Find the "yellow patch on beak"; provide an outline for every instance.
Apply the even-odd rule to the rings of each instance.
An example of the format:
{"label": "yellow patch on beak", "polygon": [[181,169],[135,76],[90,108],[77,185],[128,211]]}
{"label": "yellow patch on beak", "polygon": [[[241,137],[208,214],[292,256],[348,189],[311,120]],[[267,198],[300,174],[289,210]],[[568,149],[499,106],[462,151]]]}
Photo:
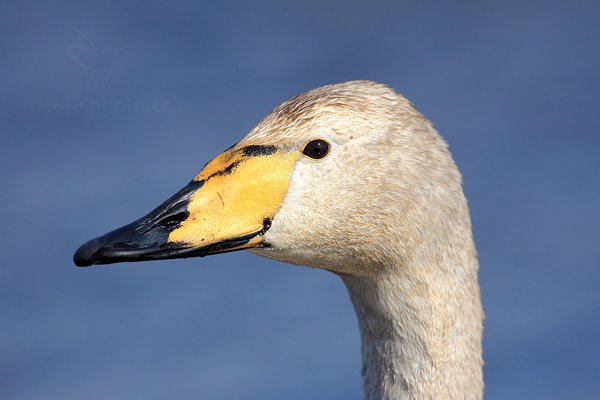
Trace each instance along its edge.
{"label": "yellow patch on beak", "polygon": [[179,227],[170,232],[168,242],[182,242],[195,247],[204,246],[247,236],[252,238],[235,247],[230,247],[231,250],[259,246],[262,240],[262,236],[251,237],[265,232],[265,221],[270,221],[279,209],[287,192],[292,171],[299,154],[295,151],[286,151],[270,146],[251,146],[246,148],[226,151],[207,164],[194,180],[204,182],[203,186],[191,196],[187,208],[189,216]]}

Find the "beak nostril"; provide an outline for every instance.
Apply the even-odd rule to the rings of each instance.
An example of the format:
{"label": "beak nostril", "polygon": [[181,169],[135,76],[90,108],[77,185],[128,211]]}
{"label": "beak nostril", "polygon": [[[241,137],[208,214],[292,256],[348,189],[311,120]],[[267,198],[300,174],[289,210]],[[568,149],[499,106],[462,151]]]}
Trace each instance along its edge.
{"label": "beak nostril", "polygon": [[171,230],[177,227],[184,221],[188,218],[190,212],[186,211],[182,211],[172,215],[169,215],[158,221],[158,225],[167,230]]}
{"label": "beak nostril", "polygon": [[124,242],[125,241],[120,241],[112,244],[112,247],[116,249],[127,249],[136,248],[140,247],[139,244],[133,243],[132,241],[128,241]]}

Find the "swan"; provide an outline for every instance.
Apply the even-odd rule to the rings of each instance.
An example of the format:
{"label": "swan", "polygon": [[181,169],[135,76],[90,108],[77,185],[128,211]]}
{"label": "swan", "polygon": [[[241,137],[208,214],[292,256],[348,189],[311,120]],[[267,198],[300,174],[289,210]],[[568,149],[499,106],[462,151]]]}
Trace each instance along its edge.
{"label": "swan", "polygon": [[141,219],[82,245],[73,256],[76,266],[201,256],[246,249],[258,255],[292,264],[324,269],[338,275],[346,286],[359,322],[363,362],[362,373],[365,399],[481,399],[483,395],[482,356],[481,346],[483,314],[477,275],[478,265],[468,208],[462,189],[462,178],[445,143],[429,121],[416,110],[409,101],[385,85],[369,81],[352,81],[319,87],[286,100],[258,123],[243,139],[206,164],[188,185]]}

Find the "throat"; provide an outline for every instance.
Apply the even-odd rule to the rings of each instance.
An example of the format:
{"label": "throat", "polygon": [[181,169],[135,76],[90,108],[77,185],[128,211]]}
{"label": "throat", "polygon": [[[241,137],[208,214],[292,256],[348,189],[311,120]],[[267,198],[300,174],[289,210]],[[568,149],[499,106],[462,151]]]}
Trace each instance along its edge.
{"label": "throat", "polygon": [[401,399],[482,399],[481,324],[482,315],[478,290],[472,293],[451,286],[462,283],[443,280],[438,288],[417,276],[414,272],[407,271],[403,274],[379,276],[374,279],[362,277],[342,276],[357,314],[361,337],[363,363],[362,372],[366,400]]}

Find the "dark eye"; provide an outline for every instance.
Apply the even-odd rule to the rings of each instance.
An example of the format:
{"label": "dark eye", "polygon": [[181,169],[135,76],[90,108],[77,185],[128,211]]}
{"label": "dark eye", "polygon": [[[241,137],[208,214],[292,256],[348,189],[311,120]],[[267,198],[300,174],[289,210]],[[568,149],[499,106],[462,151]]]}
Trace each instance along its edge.
{"label": "dark eye", "polygon": [[303,147],[302,153],[307,156],[314,159],[319,159],[323,158],[328,155],[330,148],[330,144],[326,141],[321,139],[317,139],[309,142]]}

